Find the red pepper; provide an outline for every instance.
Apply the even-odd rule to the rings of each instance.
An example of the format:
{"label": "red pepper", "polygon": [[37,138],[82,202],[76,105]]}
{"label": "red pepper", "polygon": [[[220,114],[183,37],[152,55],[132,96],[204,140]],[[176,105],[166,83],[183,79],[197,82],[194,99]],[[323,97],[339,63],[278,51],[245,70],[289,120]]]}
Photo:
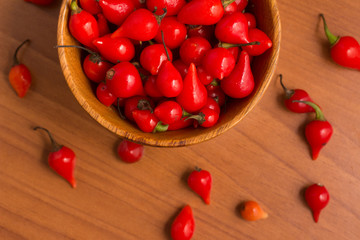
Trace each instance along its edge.
{"label": "red pepper", "polygon": [[240,44],[249,43],[250,41],[248,35],[248,22],[246,16],[241,12],[235,12],[235,13],[228,15],[224,16],[216,25],[215,30],[215,35],[218,40],[222,42],[234,44]]}
{"label": "red pepper", "polygon": [[249,96],[253,91],[255,84],[250,64],[250,59],[249,55],[246,51],[242,51],[239,56],[239,60],[234,69],[229,76],[220,81],[221,87],[225,94],[233,98],[243,98]]}
{"label": "red pepper", "polygon": [[145,2],[147,9],[154,12],[155,14],[160,15],[164,13],[164,10],[162,9],[166,8],[167,12],[167,16],[174,16],[178,14],[178,13],[181,9],[186,3],[186,0],[147,0],[143,2]]}
{"label": "red pepper", "polygon": [[136,109],[132,111],[132,113],[133,117],[138,127],[144,132],[149,133],[154,132],[152,133],[158,132],[162,132],[167,131],[168,127],[168,125],[163,124],[150,110],[142,110]]}
{"label": "red pepper", "polygon": [[164,39],[167,47],[171,48],[169,49],[174,49],[179,47],[186,38],[187,36],[187,31],[186,26],[178,21],[175,16],[169,17],[169,11],[168,9],[167,16],[168,17],[164,17],[161,22],[158,32],[154,39],[157,43],[162,43],[162,36],[161,32],[165,33],[164,34]]}
{"label": "red pepper", "polygon": [[210,204],[210,196],[212,185],[212,178],[211,173],[207,171],[199,168],[195,168],[195,170],[190,173],[187,180],[188,186],[202,198],[206,204]]}
{"label": "red pepper", "polygon": [[133,163],[139,161],[143,155],[144,150],[144,146],[140,144],[123,139],[119,144],[117,148],[117,153],[121,160],[127,163]]}
{"label": "red pepper", "polygon": [[79,0],[80,6],[86,11],[94,15],[101,13],[102,10],[100,6],[99,5],[99,0]]}
{"label": "red pepper", "polygon": [[51,168],[70,183],[73,188],[77,187],[76,186],[76,182],[74,176],[74,170],[76,162],[76,157],[74,152],[69,148],[65,146],[61,145],[56,142],[52,136],[52,134],[46,129],[42,127],[35,127],[34,130],[36,130],[40,129],[46,131],[49,136],[50,139],[52,144],[52,149],[49,155],[48,156],[48,163]]}
{"label": "red pepper", "polygon": [[121,25],[128,16],[134,11],[135,7],[135,5],[132,0],[99,0],[99,4],[101,8],[104,15],[108,21],[116,25]]}
{"label": "red pepper", "polygon": [[313,184],[306,188],[305,193],[305,199],[308,205],[312,211],[314,220],[316,222],[318,222],[319,216],[322,209],[326,207],[330,199],[330,196],[327,190],[323,185],[319,184]]}
{"label": "red pepper", "polygon": [[223,17],[224,13],[224,8],[221,0],[194,0],[187,3],[179,12],[177,16],[178,21],[185,24],[198,25],[210,25],[215,24]]}
{"label": "red pepper", "polygon": [[189,205],[186,205],[176,217],[173,222],[171,226],[171,236],[173,240],[190,240],[192,237],[194,233],[195,227],[195,223],[193,214],[192,209]]}
{"label": "red pepper", "polygon": [[134,40],[143,41],[148,41],[152,39],[157,35],[162,18],[167,14],[165,10],[164,14],[159,16],[154,14],[148,9],[141,8],[132,12],[125,20],[118,29],[113,32],[111,36],[112,38],[121,37],[126,37],[130,38]]}
{"label": "red pepper", "polygon": [[198,114],[188,117],[189,119],[193,119],[197,120],[198,124],[203,127],[210,127],[214,126],[217,122],[219,118],[219,113],[215,110],[207,107],[203,107],[199,112]]}
{"label": "red pepper", "polygon": [[14,59],[14,63],[10,70],[9,75],[8,74],[9,81],[12,87],[20,98],[24,97],[28,91],[31,85],[32,79],[31,74],[27,66],[23,64],[20,63],[17,57],[17,54],[19,50],[22,46],[30,41],[31,40],[27,39],[17,47],[13,57]]}
{"label": "red pepper", "polygon": [[282,74],[279,75],[280,79],[280,83],[284,90],[285,94],[285,98],[284,103],[287,109],[288,109],[293,112],[298,113],[302,113],[313,112],[316,110],[310,106],[301,102],[293,102],[294,100],[303,101],[308,101],[313,102],[309,95],[305,90],[299,89],[288,89],[283,83],[282,78]]}
{"label": "red pepper", "polygon": [[159,120],[165,124],[171,124],[180,120],[183,115],[183,110],[181,106],[176,102],[171,100],[167,100],[157,105],[154,110],[154,114],[158,117]]}
{"label": "red pepper", "polygon": [[187,74],[183,81],[183,89],[181,93],[176,97],[176,101],[181,105],[186,112],[193,113],[201,109],[206,104],[207,100],[207,91],[205,87],[200,81],[197,75],[197,71],[195,65],[191,63]]}
{"label": "red pepper", "polygon": [[229,75],[233,70],[235,66],[235,61],[234,57],[230,51],[228,49],[220,47],[216,47],[218,48],[213,48],[207,51],[204,56],[202,60],[202,67],[203,65],[205,71],[212,76],[221,80],[225,77],[229,76]]}
{"label": "red pepper", "polygon": [[329,30],[323,14],[319,14],[323,20],[325,33],[331,45],[331,49],[330,51],[332,59],[338,64],[342,66],[355,69],[360,70],[360,45],[354,37],[350,36],[336,36],[332,34]]}
{"label": "red pepper", "polygon": [[[173,58],[173,56],[171,51],[168,47],[166,52],[164,45],[159,43],[160,44],[154,44],[147,46],[141,51],[140,58],[140,63],[142,67],[148,71],[153,75],[157,75],[161,66],[165,60],[167,60],[171,61]],[[167,53],[168,53],[169,57],[167,57]]]}
{"label": "red pepper", "polygon": [[312,159],[315,160],[318,158],[321,149],[327,144],[331,137],[333,132],[333,129],[331,125],[325,118],[320,108],[315,103],[308,101],[300,101],[294,100],[294,102],[299,102],[304,103],[310,106],[315,109],[316,116],[315,120],[312,121],[307,124],[305,130],[305,135],[308,142],[312,150]]}
{"label": "red pepper", "polygon": [[92,42],[94,39],[99,37],[99,30],[97,21],[93,15],[79,7],[76,0],[72,0],[71,5],[71,15],[69,21],[69,30],[72,36],[82,44],[93,49],[95,48]]}
{"label": "red pepper", "polygon": [[96,92],[96,96],[99,101],[106,106],[108,106],[108,107],[113,104],[116,100],[117,99],[108,89],[105,83],[106,82],[100,82],[97,87]]}

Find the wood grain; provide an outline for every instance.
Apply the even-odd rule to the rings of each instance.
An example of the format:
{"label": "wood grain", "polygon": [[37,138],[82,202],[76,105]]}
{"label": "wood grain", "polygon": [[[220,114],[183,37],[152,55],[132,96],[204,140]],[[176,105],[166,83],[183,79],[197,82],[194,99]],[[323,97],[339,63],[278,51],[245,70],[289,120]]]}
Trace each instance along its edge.
{"label": "wood grain", "polygon": [[[128,240],[147,239],[156,240],[169,239],[169,227],[174,217],[185,204],[190,204],[194,212],[196,224],[194,239],[204,240],[273,239],[335,239],[360,240],[360,189],[360,169],[359,165],[360,147],[360,100],[357,93],[360,88],[359,72],[342,68],[331,61],[319,13],[324,13],[331,31],[337,35],[353,35],[360,41],[359,11],[360,1],[292,1],[278,0],[282,31],[280,56],[276,71],[263,97],[253,109],[239,124],[217,137],[202,143],[180,148],[166,148],[146,147],[143,159],[135,164],[124,164],[116,157],[115,148],[121,138],[103,127],[84,110],[70,91],[61,70],[57,50],[53,48],[57,43],[57,25],[61,3],[57,1],[52,7],[41,8],[23,1],[2,1],[0,11],[1,58],[0,109],[0,239],[124,239]],[[321,153],[318,160],[312,161],[303,133],[305,123],[314,116],[289,113],[282,105],[282,90],[277,77],[281,72],[284,77],[284,82],[289,88],[305,88],[321,106],[327,119],[334,125],[334,136]],[[52,132],[57,141],[73,149],[77,155],[76,177],[78,184],[76,190],[47,167],[46,159],[50,146],[47,134],[31,130],[36,124],[45,127]],[[33,41],[18,53],[20,60],[29,66],[33,75],[33,85],[25,99],[19,99],[8,85],[7,76],[16,46],[28,37]],[[310,212],[304,202],[302,194],[304,187],[315,182],[322,182],[332,195],[329,204],[322,212],[318,223],[314,223]],[[187,188],[185,181],[187,175],[196,165],[212,173],[214,181],[210,206],[205,205],[200,198]],[[249,199],[258,201],[269,214],[269,219],[256,222],[246,222],[238,215],[238,207],[241,202]]]}

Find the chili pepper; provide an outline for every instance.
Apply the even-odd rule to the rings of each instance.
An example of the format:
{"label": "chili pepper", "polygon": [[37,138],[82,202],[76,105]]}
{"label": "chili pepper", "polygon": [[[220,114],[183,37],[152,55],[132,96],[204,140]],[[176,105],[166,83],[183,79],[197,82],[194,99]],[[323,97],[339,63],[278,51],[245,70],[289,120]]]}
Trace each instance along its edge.
{"label": "chili pepper", "polygon": [[99,0],[79,0],[80,6],[86,11],[94,15],[95,15],[102,12],[102,10],[99,4]]}
{"label": "chili pepper", "polygon": [[202,37],[209,41],[211,44],[214,40],[215,42],[215,34],[214,36],[215,25],[186,25],[188,34],[188,38],[195,37]]}
{"label": "chili pepper", "polygon": [[280,83],[282,87],[284,90],[285,95],[284,96],[285,100],[284,101],[286,108],[293,112],[298,113],[302,113],[313,112],[316,110],[310,106],[306,104],[299,102],[293,102],[293,100],[306,101],[308,101],[313,102],[309,95],[305,90],[301,89],[288,89],[283,83],[282,78],[282,74],[279,75],[280,79]]}
{"label": "chili pepper", "polygon": [[[256,20],[255,16],[252,13],[246,12],[244,14],[247,20],[248,24],[248,28],[249,30],[253,28],[256,28]],[[252,41],[254,40],[249,40]]]}
{"label": "chili pepper", "polygon": [[233,98],[243,98],[249,96],[253,91],[255,84],[253,75],[251,70],[249,54],[245,51],[242,51],[239,56],[239,60],[234,69],[229,76],[224,78],[220,83],[221,87],[225,94]]}
{"label": "chili pepper", "polygon": [[111,33],[108,22],[104,15],[105,14],[99,13],[95,15],[97,20],[99,31],[99,37],[101,37]]}
{"label": "chili pepper", "polygon": [[99,0],[99,4],[101,8],[104,15],[108,21],[116,25],[121,25],[128,16],[135,10],[135,6],[132,0]]}
{"label": "chili pepper", "polygon": [[311,148],[312,152],[312,159],[315,160],[318,158],[321,149],[327,144],[330,139],[332,135],[333,131],[332,125],[326,120],[319,106],[312,102],[308,101],[300,101],[294,100],[294,102],[300,102],[306,104],[310,106],[315,110],[316,116],[315,120],[312,121],[307,124],[305,128],[305,134],[307,141],[309,144]]}
{"label": "chili pepper", "polygon": [[196,167],[189,175],[187,180],[188,186],[202,198],[206,204],[210,204],[210,196],[212,185],[212,177],[210,173],[206,170]]}
{"label": "chili pepper", "polygon": [[182,129],[188,127],[192,125],[194,121],[193,119],[189,119],[184,117],[179,120],[171,124],[170,123],[167,130],[170,131]]}
{"label": "chili pepper", "polygon": [[173,16],[177,15],[181,8],[186,4],[186,0],[146,0],[145,2],[147,9],[154,12],[155,14],[160,15],[164,13],[164,10],[162,9],[166,8],[167,12],[167,16]]}
{"label": "chili pepper", "polygon": [[171,100],[167,100],[159,104],[155,107],[154,112],[155,116],[162,122],[165,124],[171,124],[179,120],[183,115],[183,110],[181,106],[176,102]]}
{"label": "chili pepper", "polygon": [[106,83],[110,91],[117,97],[126,98],[138,95],[144,95],[144,91],[142,81],[139,73],[135,66],[129,62],[120,62],[114,66],[107,72],[106,77]]}
{"label": "chili pepper", "polygon": [[199,25],[210,25],[215,24],[223,17],[224,13],[224,9],[228,5],[235,0],[228,1],[224,1],[224,3],[220,0],[193,0],[184,5],[177,15],[178,20],[184,24]]}
{"label": "chili pepper", "polygon": [[33,3],[39,5],[44,5],[42,6],[49,5],[55,0],[25,0],[25,2],[28,2]]}
{"label": "chili pepper", "polygon": [[129,61],[133,59],[135,55],[135,48],[132,42],[127,38],[122,37],[116,38],[110,38],[111,34],[108,34],[101,37],[94,39],[92,43],[98,50],[103,58],[115,64],[121,62]]}
{"label": "chili pepper", "polygon": [[221,110],[219,105],[217,101],[213,98],[208,96],[206,106],[205,104],[204,108],[208,108],[213,110],[217,113],[218,113],[219,115]]}
{"label": "chili pepper", "polygon": [[85,58],[84,58],[82,67],[84,72],[88,79],[96,83],[100,83],[100,82],[105,80],[106,74],[109,69],[113,66],[113,64],[104,59],[99,53],[92,51],[89,49],[81,46],[73,45],[58,45],[54,47],[56,48],[67,47],[71,47],[81,49],[89,53]]}
{"label": "chili pepper", "polygon": [[189,205],[185,205],[187,206],[183,207],[179,214],[176,217],[172,223],[171,228],[171,236],[173,240],[190,240],[192,237],[194,233],[195,229],[195,222],[192,209]]}
{"label": "chili pepper", "polygon": [[127,163],[133,163],[138,161],[142,158],[144,150],[144,146],[140,144],[130,141],[123,139],[119,144],[117,148],[117,153],[121,160]]}
{"label": "chili pepper", "polygon": [[71,14],[69,20],[69,30],[72,36],[82,44],[93,49],[95,48],[92,42],[95,39],[99,37],[99,31],[97,22],[94,16],[88,12],[79,7],[76,0],[71,0]]}
{"label": "chili pepper", "polygon": [[210,127],[214,126],[217,122],[219,118],[219,113],[215,110],[207,107],[203,107],[199,112],[198,114],[188,117],[189,119],[193,119],[197,121],[200,126],[205,127]]}
{"label": "chili pepper", "polygon": [[228,43],[237,44],[249,43],[250,41],[248,35],[248,24],[247,19],[243,13],[239,12],[235,12],[235,13],[228,15],[224,16],[216,25],[215,30],[215,35],[218,40],[222,42]]}
{"label": "chili pepper", "polygon": [[30,41],[31,40],[27,39],[19,45],[15,51],[13,58],[14,63],[9,72],[8,78],[10,83],[12,87],[20,98],[23,98],[26,94],[31,85],[32,79],[31,74],[27,66],[19,62],[18,58],[17,57],[18,52],[22,46]]}
{"label": "chili pepper", "polygon": [[324,209],[327,205],[330,199],[330,197],[329,193],[325,187],[321,184],[313,184],[306,188],[305,193],[305,199],[308,205],[312,211],[313,217],[315,222],[318,222],[319,216],[322,209]]}
{"label": "chili pepper", "polygon": [[154,44],[147,46],[141,51],[140,58],[140,63],[142,67],[148,71],[153,75],[157,75],[159,72],[160,67],[162,66],[163,62],[167,60],[171,61],[173,58],[173,56],[171,51],[168,47],[167,50],[169,57],[167,57],[167,54],[163,44]]}
{"label": "chili pepper", "polygon": [[162,43],[162,37],[161,33],[162,31],[164,35],[164,39],[168,48],[173,49],[177,48],[183,43],[186,38],[187,34],[187,30],[185,25],[184,24],[179,22],[174,16],[169,17],[168,15],[169,11],[168,10],[167,16],[162,19],[157,35],[154,38],[155,42]]}
{"label": "chili pepper", "polygon": [[186,78],[185,77],[188,71],[189,65],[185,64],[179,57],[178,59],[176,59],[172,62],[174,66],[179,72],[182,77],[182,78]]}
{"label": "chili pepper", "polygon": [[193,113],[199,110],[204,106],[205,106],[207,99],[207,91],[205,87],[200,81],[197,75],[197,73],[196,66],[192,63],[191,62],[188,72],[186,76],[183,80],[183,89],[180,94],[176,97],[176,101],[181,105],[186,112]]}
{"label": "chili pepper", "polygon": [[126,37],[130,38],[134,40],[143,41],[148,41],[152,39],[157,35],[162,18],[166,16],[166,9],[164,9],[164,14],[160,15],[156,15],[147,9],[140,8],[134,11],[128,16],[120,27],[112,33],[111,37],[113,38],[122,37]]}
{"label": "chili pepper", "polygon": [[248,35],[250,43],[251,42],[259,42],[259,44],[258,44],[243,46],[242,49],[246,51],[249,55],[254,56],[259,56],[272,47],[272,42],[270,38],[268,37],[266,33],[261,30],[257,28],[252,28],[248,30]]}
{"label": "chili pepper", "polygon": [[235,12],[243,12],[243,11],[246,7],[248,4],[248,0],[235,0],[235,1],[229,4],[228,3],[226,7],[224,7],[225,14],[231,14]]}
{"label": "chili pepper", "polygon": [[202,64],[202,60],[207,51],[211,49],[211,45],[210,45],[209,41],[202,37],[190,37],[192,38],[187,38],[181,45],[179,51],[180,58],[185,64],[190,65],[188,64],[193,63],[197,66]]}
{"label": "chili pepper", "polygon": [[330,53],[333,60],[338,64],[342,66],[354,69],[360,70],[360,46],[358,42],[354,37],[350,36],[336,36],[332,34],[329,30],[323,14],[320,14],[320,16],[323,20],[324,28],[325,33],[330,43]]}
{"label": "chili pepper", "polygon": [[150,77],[149,75],[144,85],[144,89],[146,94],[147,95],[154,98],[158,98],[163,96],[162,94],[157,87],[156,82],[156,76],[152,75]]}
{"label": "chili pepper", "polygon": [[182,92],[183,88],[183,80],[180,73],[179,72],[173,65],[170,61],[166,60],[165,60],[163,64],[162,64],[156,79],[156,83],[157,89],[161,92],[163,96],[170,98],[172,97],[176,97]]}
{"label": "chili pepper", "polygon": [[150,110],[152,113],[155,106],[154,103],[149,97],[145,96],[134,96],[132,97],[126,98],[124,104],[124,114],[126,118],[130,121],[134,121],[134,119],[133,117],[132,112],[137,109],[140,110]]}
{"label": "chili pepper", "polygon": [[227,96],[226,96],[219,83],[215,78],[211,83],[206,86],[207,92],[209,97],[213,98],[219,105],[219,106],[223,106],[225,104]]}
{"label": "chili pepper", "polygon": [[136,109],[132,111],[132,113],[133,117],[138,127],[144,132],[148,133],[153,132],[153,133],[158,132],[162,132],[167,131],[168,125],[163,124],[150,110],[142,110]]}
{"label": "chili pepper", "polygon": [[40,129],[46,131],[51,141],[52,147],[52,149],[48,156],[48,163],[50,167],[62,177],[70,183],[73,188],[77,187],[76,186],[76,181],[74,177],[74,170],[76,162],[76,157],[74,151],[69,148],[65,146],[58,144],[54,139],[50,131],[42,127],[36,126],[38,127],[34,127],[34,131]]}
{"label": "chili pepper", "polygon": [[204,56],[202,62],[202,66],[204,67],[205,71],[215,78],[222,80],[223,78],[228,76],[233,70],[235,66],[235,61],[234,57],[229,50],[226,49],[221,47],[216,47],[218,48],[213,48],[207,51]]}
{"label": "chili pepper", "polygon": [[240,213],[243,219],[247,220],[248,221],[256,221],[261,219],[265,219],[268,217],[268,213],[265,212],[256,201],[246,201],[241,204],[241,206]]}
{"label": "chili pepper", "polygon": [[117,98],[110,92],[105,83],[106,82],[100,82],[97,87],[96,90],[96,95],[98,100],[103,104],[108,107],[113,104],[116,100]]}

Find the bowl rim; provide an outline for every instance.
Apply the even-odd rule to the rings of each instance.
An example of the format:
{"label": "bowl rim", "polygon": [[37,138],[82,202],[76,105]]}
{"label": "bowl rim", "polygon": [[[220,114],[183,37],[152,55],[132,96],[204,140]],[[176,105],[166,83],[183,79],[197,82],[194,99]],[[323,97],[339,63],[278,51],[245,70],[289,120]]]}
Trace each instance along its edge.
{"label": "bowl rim", "polygon": [[[241,115],[238,114],[226,123],[221,125],[210,131],[209,129],[191,129],[192,132],[196,131],[196,135],[179,138],[176,138],[176,135],[170,133],[169,136],[165,137],[168,132],[180,132],[184,130],[169,131],[162,133],[144,133],[139,130],[139,133],[130,132],[113,126],[111,122],[108,119],[101,116],[95,108],[87,103],[87,100],[83,94],[79,94],[80,92],[74,81],[69,69],[70,59],[74,59],[70,55],[75,53],[79,58],[80,54],[80,50],[67,48],[58,48],[58,53],[62,70],[67,84],[78,102],[88,114],[105,128],[121,137],[141,144],[159,147],[178,147],[192,145],[209,140],[225,132],[234,126],[244,118],[255,106],[263,96],[265,91],[268,87],[275,72],[280,52],[281,36],[281,25],[279,11],[276,0],[266,0],[271,6],[271,20],[274,27],[272,39],[273,45],[272,44],[271,56],[268,65],[264,74],[264,80],[261,82],[257,92],[252,97],[251,101]],[[65,33],[69,34],[68,27],[68,18],[70,13],[70,9],[69,5],[72,0],[63,0],[58,20],[57,39],[57,45],[71,45],[66,42]],[[153,136],[159,134],[165,134],[162,136],[156,136],[156,140]],[[71,40],[76,43],[76,40]]]}

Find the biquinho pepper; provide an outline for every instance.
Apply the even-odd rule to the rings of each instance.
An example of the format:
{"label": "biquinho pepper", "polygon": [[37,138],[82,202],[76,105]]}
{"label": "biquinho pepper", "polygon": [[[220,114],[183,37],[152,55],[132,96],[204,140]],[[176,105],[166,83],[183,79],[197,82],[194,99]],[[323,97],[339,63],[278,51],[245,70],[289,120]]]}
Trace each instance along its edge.
{"label": "biquinho pepper", "polygon": [[332,135],[333,131],[332,125],[326,120],[319,106],[312,102],[308,101],[300,101],[294,100],[294,102],[299,102],[304,103],[310,106],[315,109],[316,116],[315,120],[312,121],[306,125],[305,132],[306,139],[310,146],[312,151],[312,159],[315,160],[318,158],[321,149],[327,144],[330,139]]}
{"label": "biquinho pepper", "polygon": [[319,14],[323,20],[325,33],[331,45],[331,56],[334,61],[338,64],[342,66],[355,69],[360,70],[360,46],[356,39],[350,36],[336,36],[332,34],[329,30],[323,14]]}

